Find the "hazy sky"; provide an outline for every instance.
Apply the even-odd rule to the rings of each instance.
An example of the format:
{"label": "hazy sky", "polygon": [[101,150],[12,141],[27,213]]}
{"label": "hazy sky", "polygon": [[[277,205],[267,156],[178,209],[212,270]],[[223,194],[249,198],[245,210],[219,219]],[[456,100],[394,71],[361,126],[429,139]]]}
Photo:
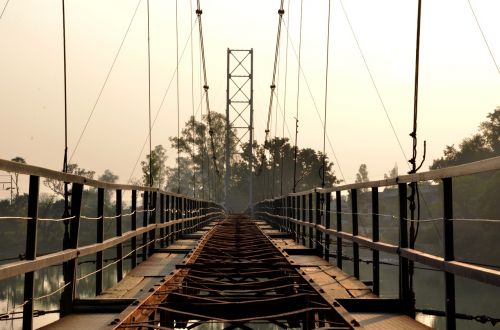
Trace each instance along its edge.
{"label": "hazy sky", "polygon": [[[71,161],[100,174],[107,168],[119,175],[121,183],[127,181],[138,158],[144,159],[147,149],[140,156],[140,151],[147,137],[148,117],[146,0],[66,0],[68,83],[69,153],[74,155]],[[29,163],[58,170],[62,169],[64,116],[61,0],[10,0],[0,24],[0,156],[3,160],[22,155]],[[500,103],[500,77],[474,19],[467,0],[424,0],[422,21],[419,126],[420,148],[427,139],[427,159],[424,169],[441,154],[444,146],[456,143],[475,132],[479,123]],[[367,163],[370,179],[379,179],[397,163],[402,174],[408,167],[398,145],[356,45],[339,0],[332,0],[331,39],[327,131],[347,182],[353,182],[360,163]],[[417,0],[343,0],[345,9],[355,31],[369,67],[406,154],[411,155],[410,133],[412,125],[414,58]],[[202,5],[204,34],[212,111],[225,112],[226,48],[254,48],[255,137],[262,144],[267,116],[278,16],[279,0],[203,0]],[[150,0],[151,22],[152,112],[159,115],[152,133],[153,145],[162,144],[168,148],[170,164],[176,159],[167,137],[177,134],[175,12],[175,0]],[[322,126],[320,122],[324,110],[327,0],[304,1],[303,18],[302,66],[305,77],[301,76],[299,106],[299,147],[322,148]],[[297,98],[297,61],[300,1],[292,0],[289,11],[285,0],[287,28],[283,28],[278,86],[280,108],[273,110],[272,134],[282,135],[282,110],[286,111],[286,124],[293,135]],[[180,64],[181,124],[192,114],[190,35],[196,2],[179,0],[179,52],[187,45]],[[470,0],[497,62],[500,63],[500,0]],[[139,3],[139,8],[114,68],[76,152],[75,145],[91,112],[135,9]],[[193,29],[194,103],[196,110],[200,102],[200,66],[197,28]],[[287,100],[284,99],[285,56],[288,37]],[[327,143],[327,153],[332,159],[332,150]],[[132,176],[140,177],[138,166]],[[0,0],[0,10],[7,1]],[[334,170],[340,175],[337,163]],[[285,136],[290,137],[286,127]]]}

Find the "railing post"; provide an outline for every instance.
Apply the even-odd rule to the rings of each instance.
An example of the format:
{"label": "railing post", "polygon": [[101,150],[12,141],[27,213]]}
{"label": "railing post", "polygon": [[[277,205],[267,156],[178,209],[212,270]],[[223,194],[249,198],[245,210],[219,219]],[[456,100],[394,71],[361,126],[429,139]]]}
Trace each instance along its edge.
{"label": "railing post", "polygon": [[[149,224],[156,224],[156,217],[157,197],[157,193],[158,192],[154,191],[150,194],[152,195],[152,199],[150,203],[152,210],[150,214],[149,220]],[[149,229],[148,250],[148,255],[151,256],[154,252],[155,246],[156,230],[155,228],[150,230]]]}
{"label": "railing post", "polygon": [[181,217],[183,220],[181,223],[181,239],[184,234],[184,233],[186,226],[185,222],[183,221],[186,219],[187,213],[187,201],[185,197],[181,198]]}
{"label": "railing post", "polygon": [[[296,220],[300,221],[301,219],[300,200],[300,196],[294,196],[294,200],[295,218]],[[301,239],[301,226],[298,222],[295,227],[296,233],[296,240],[294,240],[298,243],[300,243]]]}
{"label": "railing post", "polygon": [[[306,221],[306,196],[305,194],[301,196],[301,213],[302,211],[301,221],[304,222]],[[301,229],[302,235],[302,245],[306,246],[306,226],[304,225],[303,224]]]}
{"label": "railing post", "polygon": [[[122,236],[123,232],[122,225],[122,190],[117,188],[116,193],[116,236]],[[123,244],[119,243],[116,247],[117,251],[116,250],[117,256],[117,283],[123,279]]]}
{"label": "railing post", "polygon": [[[454,257],[453,216],[453,199],[452,178],[443,178],[443,193],[444,219],[443,223],[444,227],[444,261],[451,261],[455,259]],[[456,328],[455,309],[455,279],[454,274],[445,271],[445,295],[446,299],[445,303],[446,321],[446,328],[450,330]]]}
{"label": "railing post", "polygon": [[[102,243],[104,239],[104,197],[105,195],[104,188],[98,188],[97,193],[97,218],[98,216],[97,225],[97,231],[96,243]],[[96,296],[102,293],[103,289],[103,269],[102,271],[103,263],[103,251],[98,251],[96,255]]]}
{"label": "railing post", "polygon": [[[407,219],[407,183],[398,183],[399,199],[399,210],[400,216],[399,225],[400,223],[399,232],[399,248],[408,248],[408,242]],[[409,264],[408,259],[399,256],[399,299],[404,300],[404,304],[408,302],[410,298],[409,279]]]}
{"label": "railing post", "polygon": [[282,197],[280,200],[280,206],[281,212],[280,210],[281,216],[284,218],[281,218],[281,226],[282,226],[284,231],[287,231],[287,225],[286,214],[286,210],[285,197]]}
{"label": "railing post", "polygon": [[[144,190],[143,195],[143,227],[147,227],[148,223],[149,211],[149,192]],[[142,261],[145,261],[147,258],[147,243],[148,235],[145,231],[142,236],[142,246],[143,244],[142,251]]]}
{"label": "railing post", "polygon": [[[64,289],[61,295],[61,309],[60,313],[61,317],[70,314],[72,311],[76,290],[76,270],[77,258],[75,258],[63,263],[63,275],[66,287]],[[81,207],[82,201],[83,185],[78,183],[72,183],[71,202],[71,215],[72,219],[69,220],[69,239],[67,249],[76,249],[78,246],[78,239],[80,223]]]}
{"label": "railing post", "polygon": [[[358,236],[358,212],[357,193],[357,189],[351,189],[351,199],[352,221],[352,232],[353,236]],[[354,276],[358,279],[360,278],[359,259],[359,244],[353,241],[353,256],[354,262],[353,266],[354,270]]]}
{"label": "railing post", "polygon": [[[309,213],[308,220],[309,223],[313,223],[313,193],[309,193],[308,196],[308,209]],[[312,227],[309,227],[308,234],[309,232],[309,248],[313,248],[313,231]]]}
{"label": "railing post", "polygon": [[191,229],[193,222],[192,218],[193,214],[193,200],[189,199],[188,200],[188,215],[186,216],[192,220],[189,220],[188,225],[188,230],[187,232],[188,234],[192,232],[192,227]]}
{"label": "railing post", "polygon": [[[180,198],[178,196],[174,196],[175,206],[175,220],[177,220],[181,218],[180,202]],[[180,236],[179,234],[180,226],[177,222],[175,225],[175,240],[178,240]]]}
{"label": "railing post", "polygon": [[[166,207],[168,211],[166,215],[167,216],[166,220],[167,224],[173,220],[173,214],[172,210],[174,205],[172,200],[172,196],[170,195],[166,195]],[[171,227],[173,225],[169,224],[165,229],[166,238],[165,243],[167,248],[173,241],[172,235],[173,231]]]}
{"label": "railing post", "polygon": [[[378,187],[372,187],[371,191],[372,193],[372,242],[379,242],[379,204]],[[379,296],[380,292],[380,274],[379,251],[375,249],[372,250],[373,260],[372,276],[373,282],[373,293]]]}
{"label": "railing post", "polygon": [[[291,219],[297,219],[296,214],[296,209],[295,196],[291,196],[290,198],[291,202]],[[295,242],[298,238],[298,236],[296,228],[297,227],[295,222],[291,222],[291,229]]]}
{"label": "railing post", "polygon": [[[342,231],[342,216],[341,211],[342,207],[341,206],[342,202],[341,195],[341,191],[336,191],[336,228],[338,232]],[[341,269],[342,269],[342,256],[343,252],[342,245],[342,239],[339,237],[337,237],[337,245],[336,249],[337,257],[337,267]]]}
{"label": "railing post", "polygon": [[[41,178],[31,175],[29,181],[28,213],[29,220],[27,221],[26,242],[26,247],[25,256],[26,260],[35,260],[37,252],[38,209],[39,184]],[[33,329],[34,291],[35,280],[33,271],[25,273],[24,278],[24,301],[26,302],[23,308],[23,329]]]}
{"label": "railing post", "polygon": [[[325,198],[325,211],[324,215],[325,223],[325,228],[330,230],[331,226],[331,205],[330,207],[331,201],[331,194],[332,193],[328,192],[324,194]],[[329,261],[330,251],[330,236],[329,234],[325,234],[325,243],[324,252],[325,260]]]}
{"label": "railing post", "polygon": [[287,229],[288,233],[290,233],[293,235],[292,221],[290,221],[292,218],[292,197],[290,196],[286,196],[286,213]]}
{"label": "railing post", "polygon": [[[322,215],[323,210],[322,209],[322,205],[321,200],[322,196],[320,192],[315,191],[314,193],[315,197],[315,224],[317,225],[321,225]],[[315,234],[315,238],[316,242],[315,247],[317,255],[321,257],[323,256],[323,249],[321,244],[322,238],[322,232],[317,228],[316,227]]]}
{"label": "railing post", "polygon": [[[132,190],[131,205],[131,230],[134,231],[137,229],[137,192],[136,190]],[[137,265],[137,235],[136,237],[135,233],[131,240],[131,267],[132,269],[136,267]]]}
{"label": "railing post", "polygon": [[[162,193],[160,193],[160,223],[163,225],[165,222],[165,195]],[[160,248],[164,248],[165,247],[164,234],[165,231],[163,227],[161,227],[159,231],[160,239]]]}

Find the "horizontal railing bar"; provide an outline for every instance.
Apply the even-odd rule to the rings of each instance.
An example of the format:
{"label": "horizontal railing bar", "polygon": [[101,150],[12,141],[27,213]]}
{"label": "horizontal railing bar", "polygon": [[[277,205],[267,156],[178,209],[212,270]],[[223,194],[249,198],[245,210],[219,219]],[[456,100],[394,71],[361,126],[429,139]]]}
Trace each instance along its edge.
{"label": "horizontal railing bar", "polygon": [[262,201],[270,201],[288,196],[301,196],[316,192],[324,193],[348,190],[378,187],[397,186],[398,183],[405,183],[426,181],[437,180],[450,177],[455,177],[475,174],[487,172],[489,171],[500,170],[500,156],[491,158],[465,164],[434,170],[412,174],[398,176],[394,178],[358,183],[344,185],[325,188],[316,188],[295,193],[290,193],[287,195],[275,197],[274,199],[267,199]]}
{"label": "horizontal railing bar", "polygon": [[372,249],[387,253],[398,255],[410,260],[429,266],[435,269],[461,276],[481,282],[497,286],[500,286],[500,271],[463,262],[455,261],[445,261],[444,258],[432,255],[418,250],[407,248],[400,248],[396,245],[378,241],[374,243],[371,239],[361,236],[355,236],[350,233],[325,228],[324,226],[289,218],[285,216],[274,215],[267,212],[256,212],[267,216],[285,220],[311,228],[314,228],[326,234],[331,235],[357,243]]}
{"label": "horizontal railing bar", "polygon": [[206,217],[212,216],[216,214],[221,214],[221,212],[212,212],[202,216],[191,218],[173,220],[162,224],[162,223],[151,224],[145,227],[141,227],[127,232],[122,235],[108,239],[101,243],[97,243],[77,248],[78,249],[69,249],[53,253],[38,257],[34,260],[21,261],[5,264],[0,266],[0,280],[11,277],[38,270],[74,259],[78,257],[82,257],[102,251],[111,248],[132,238],[132,237],[136,237],[152,230]]}
{"label": "horizontal railing bar", "polygon": [[78,183],[97,188],[103,188],[109,190],[130,190],[149,191],[162,193],[170,196],[190,198],[190,200],[201,201],[203,200],[171,192],[167,192],[157,188],[144,186],[112,183],[91,179],[81,176],[52,170],[37,166],[31,165],[0,159],[0,170],[3,171],[16,173],[26,175],[32,175],[64,182]]}
{"label": "horizontal railing bar", "polygon": [[381,180],[346,185],[322,189],[320,188],[315,190],[322,193],[328,192],[352,189],[356,189],[378,187],[395,186],[400,183],[405,183],[426,181],[437,180],[450,177],[455,177],[476,174],[500,169],[500,156],[460,165],[434,170],[412,174],[404,175],[393,178]]}

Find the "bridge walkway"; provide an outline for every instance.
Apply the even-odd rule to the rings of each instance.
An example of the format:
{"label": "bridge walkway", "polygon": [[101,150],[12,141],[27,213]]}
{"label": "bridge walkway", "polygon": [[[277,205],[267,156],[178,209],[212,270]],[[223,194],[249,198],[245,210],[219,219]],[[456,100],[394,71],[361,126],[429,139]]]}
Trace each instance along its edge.
{"label": "bridge walkway", "polygon": [[159,284],[166,277],[176,269],[176,265],[181,263],[186,256],[197,244],[202,236],[209,230],[213,228],[214,224],[210,222],[200,230],[192,234],[184,234],[183,238],[168,246],[168,248],[160,249],[146,260],[139,264],[127,274],[122,280],[112,287],[106,290],[95,298],[75,301],[74,313],[64,317],[53,323],[41,328],[46,330],[69,329],[75,330],[94,329],[99,329],[108,325],[116,318],[118,314],[128,306],[136,301],[140,300]]}
{"label": "bridge walkway", "polygon": [[[427,329],[429,328],[398,311],[393,300],[380,299],[362,282],[321,258],[315,255],[315,251],[298,243],[284,233],[274,229],[266,221],[257,220],[253,221],[283,255],[291,266],[298,270],[307,281],[320,292],[323,298],[338,305],[345,309],[354,321],[354,329]],[[138,304],[145,301],[151,293],[165,282],[179,266],[185,264],[190,254],[199,249],[201,238],[214,227],[215,223],[211,223],[196,233],[186,235],[167,248],[156,250],[157,252],[126,275],[123,280],[94,299],[80,300],[75,301],[75,312],[42,329],[93,329],[108,328],[120,321],[120,313],[131,305]],[[243,329],[249,328],[242,325]]]}
{"label": "bridge walkway", "polygon": [[[293,239],[288,237],[278,230],[276,230],[266,222],[261,220],[255,221],[262,230],[271,237],[275,245],[288,256],[290,261],[296,265],[300,266],[300,271],[311,279],[314,283],[318,285],[328,298],[333,300],[340,301],[344,306],[348,306],[356,311],[351,312],[347,309],[352,317],[359,322],[362,327],[366,329],[393,329],[395,330],[428,329],[430,328],[418,322],[414,319],[399,312],[388,312],[395,306],[387,306],[394,302],[390,300],[380,299],[377,295],[373,294],[371,289],[361,281],[343,271],[329,262],[317,256],[315,250],[298,243]],[[362,312],[357,306],[353,306],[362,299],[376,300],[381,302],[381,307],[385,302],[386,306],[381,308],[369,306],[363,306],[377,311]]]}

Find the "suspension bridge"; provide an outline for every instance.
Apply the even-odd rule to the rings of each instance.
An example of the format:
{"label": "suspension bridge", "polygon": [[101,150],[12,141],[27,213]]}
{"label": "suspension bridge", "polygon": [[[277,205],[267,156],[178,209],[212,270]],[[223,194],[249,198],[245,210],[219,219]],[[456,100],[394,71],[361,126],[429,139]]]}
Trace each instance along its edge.
{"label": "suspension bridge", "polygon": [[[422,1],[418,0],[412,131],[412,149],[408,174],[392,176],[378,181],[332,182],[328,178],[327,143],[335,157],[327,129],[331,6],[328,0],[324,114],[313,104],[321,122],[322,151],[318,168],[311,169],[319,174],[318,187],[300,191],[303,176],[298,158],[300,92],[306,89],[313,96],[301,64],[303,5],[301,0],[298,49],[294,51],[298,62],[295,123],[292,164],[269,155],[272,134],[277,140],[278,109],[282,110],[284,139],[286,123],[279,95],[282,28],[289,34],[286,1],[280,0],[276,41],[263,148],[259,152],[254,135],[254,49],[227,49],[226,88],[223,147],[219,146],[214,112],[210,107],[209,86],[200,0],[191,8],[190,37],[183,50],[179,42],[178,4],[176,0],[176,68],[170,84],[176,78],[177,134],[173,139],[177,155],[175,172],[169,173],[169,192],[159,178],[153,146],[152,132],[169,86],[157,113],[152,112],[151,87],[150,1],[146,0],[148,71],[148,133],[132,172],[133,174],[148,143],[150,152],[143,164],[144,184],[107,182],[71,172],[70,164],[99,103],[142,1],[138,1],[125,34],[75,146],[68,152],[67,56],[66,49],[66,0],[62,0],[64,91],[64,159],[62,172],[0,158],[0,171],[16,174],[0,183],[10,186],[10,204],[14,204],[13,181],[19,193],[18,176],[26,178],[26,192],[21,211],[0,213],[1,224],[13,224],[4,232],[17,238],[0,263],[0,284],[13,290],[13,304],[7,298],[5,310],[0,310],[0,328],[87,329],[404,329],[495,327],[500,321],[496,308],[500,284],[500,266],[464,258],[463,247],[483,239],[498,234],[499,219],[456,215],[463,206],[463,188],[468,206],[477,210],[494,190],[486,184],[496,179],[500,170],[500,156],[431,171],[420,171],[426,156],[426,142],[419,160],[417,134],[421,9]],[[204,107],[208,135],[203,135],[200,173],[183,173],[180,155],[184,147],[195,158],[195,125],[194,78],[191,70],[192,114],[192,142],[181,140],[180,109],[179,64],[189,42],[193,67],[193,32],[198,30],[201,93],[199,109]],[[408,160],[347,14],[340,1],[363,61],[402,154]],[[281,177],[266,183],[264,197],[259,199],[254,190],[254,182],[266,166],[279,167]],[[495,56],[470,2],[468,2],[490,57],[500,76]],[[59,190],[60,200],[46,201],[43,196],[46,182]],[[477,181],[483,182],[477,196],[468,196],[467,184]],[[466,224],[475,225],[482,229],[481,236],[468,237]],[[477,297],[484,298],[488,307],[469,308]],[[235,185],[243,183],[247,195],[237,194]],[[440,244],[426,243],[432,230]],[[51,207],[61,212],[61,217],[48,216]],[[10,4],[7,0],[0,14],[0,23]],[[283,167],[289,167],[290,178],[283,178]],[[191,187],[183,191],[181,182],[190,182]],[[479,254],[489,250],[478,242]],[[280,192],[275,191],[276,181],[281,183]],[[202,179],[207,170],[208,184]],[[282,187],[287,180],[290,190]]]}

